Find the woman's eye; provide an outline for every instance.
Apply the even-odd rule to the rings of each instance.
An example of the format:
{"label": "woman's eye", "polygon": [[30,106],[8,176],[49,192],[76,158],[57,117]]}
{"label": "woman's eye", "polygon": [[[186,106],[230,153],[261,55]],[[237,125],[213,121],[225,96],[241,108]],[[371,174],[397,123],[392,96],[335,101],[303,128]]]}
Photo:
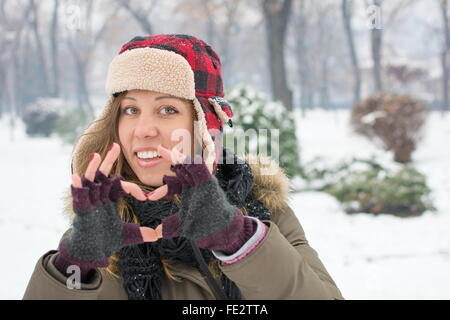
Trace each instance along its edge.
{"label": "woman's eye", "polygon": [[170,106],[166,106],[164,107],[159,111],[165,115],[169,115],[178,113],[178,112],[174,107]]}
{"label": "woman's eye", "polygon": [[[123,108],[123,113],[130,115],[135,114],[136,110],[136,108],[132,107],[127,107]],[[132,112],[133,113],[128,112],[130,109]]]}

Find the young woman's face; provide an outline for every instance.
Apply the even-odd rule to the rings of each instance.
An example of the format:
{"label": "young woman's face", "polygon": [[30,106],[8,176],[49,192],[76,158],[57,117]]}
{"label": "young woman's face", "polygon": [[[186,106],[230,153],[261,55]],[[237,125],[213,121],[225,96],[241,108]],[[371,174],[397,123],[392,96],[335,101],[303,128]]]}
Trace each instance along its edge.
{"label": "young woman's face", "polygon": [[[130,166],[141,182],[147,185],[156,187],[163,184],[162,179],[164,175],[175,175],[170,169],[171,163],[164,159],[156,156],[157,148],[160,144],[170,149],[179,144],[182,139],[188,139],[192,147],[194,124],[193,108],[190,101],[181,99],[165,94],[144,90],[132,90],[127,92],[120,104],[118,130],[119,139],[122,145],[122,151]],[[190,150],[181,149],[184,154],[192,155],[193,146]]]}

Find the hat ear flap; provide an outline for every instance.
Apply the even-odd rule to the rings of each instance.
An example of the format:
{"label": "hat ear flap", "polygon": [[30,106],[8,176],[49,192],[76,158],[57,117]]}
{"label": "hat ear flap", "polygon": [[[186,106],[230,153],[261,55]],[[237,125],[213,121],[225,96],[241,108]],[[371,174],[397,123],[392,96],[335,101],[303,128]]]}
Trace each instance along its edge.
{"label": "hat ear flap", "polygon": [[[196,111],[198,118],[198,123],[199,137],[195,137],[204,143],[205,150],[204,156],[206,164],[212,173],[212,171],[216,158],[216,150],[215,152],[216,147],[211,135],[208,130],[205,112],[203,110],[200,102],[196,96],[193,101],[194,109]],[[206,114],[210,114],[209,112]]]}
{"label": "hat ear flap", "polygon": [[231,118],[233,117],[231,106],[228,101],[223,98],[219,97],[212,97],[208,99],[208,100],[212,106],[213,106],[214,110],[219,118],[223,123],[227,123],[231,128],[232,126],[232,122]]}

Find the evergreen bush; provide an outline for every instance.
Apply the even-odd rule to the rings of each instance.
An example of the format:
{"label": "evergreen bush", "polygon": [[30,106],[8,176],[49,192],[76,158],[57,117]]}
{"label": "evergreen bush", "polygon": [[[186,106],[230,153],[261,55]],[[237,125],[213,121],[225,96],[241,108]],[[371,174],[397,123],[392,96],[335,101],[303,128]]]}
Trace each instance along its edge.
{"label": "evergreen bush", "polygon": [[63,100],[56,98],[38,98],[35,102],[28,105],[24,108],[21,114],[21,117],[26,127],[26,132],[28,136],[35,137],[49,137],[53,132],[60,115],[63,105]]}
{"label": "evergreen bush", "polygon": [[323,180],[321,190],[334,196],[340,201],[345,211],[350,214],[354,213],[391,214],[402,217],[413,216],[418,216],[422,214],[426,211],[436,211],[430,199],[430,195],[431,191],[426,182],[426,177],[415,169],[407,165],[402,165],[396,170],[388,169],[377,163],[373,160],[353,159],[352,161],[338,165],[337,167],[329,170],[321,170],[320,175]]}
{"label": "evergreen bush", "polygon": [[[256,91],[248,86],[240,86],[233,89],[226,94],[226,98],[234,108],[233,129],[230,133],[225,132],[224,142],[226,147],[239,151],[236,147],[235,141],[241,138],[235,134],[242,130],[246,134],[254,130],[257,136],[247,135],[248,142],[245,143],[245,153],[260,154],[269,156],[276,160],[285,171],[288,176],[292,177],[301,174],[301,169],[299,161],[299,150],[295,123],[293,113],[288,111],[281,103],[268,100],[264,94]],[[269,129],[278,129],[278,143],[272,144],[272,139],[277,140],[276,133]],[[267,129],[267,139],[265,139],[265,133],[260,129]],[[234,135],[238,139],[230,139]],[[244,141],[236,141],[241,144]]]}

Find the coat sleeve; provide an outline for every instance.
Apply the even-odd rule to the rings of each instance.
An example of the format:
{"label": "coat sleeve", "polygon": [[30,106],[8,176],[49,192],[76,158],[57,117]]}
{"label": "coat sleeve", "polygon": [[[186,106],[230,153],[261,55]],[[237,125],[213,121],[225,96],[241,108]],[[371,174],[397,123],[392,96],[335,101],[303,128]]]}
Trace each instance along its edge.
{"label": "coat sleeve", "polygon": [[67,277],[60,273],[53,264],[54,259],[58,253],[56,250],[50,250],[41,257],[36,264],[35,268],[30,279],[23,297],[23,300],[93,300],[97,299],[101,289],[102,277],[99,271],[96,270],[95,274],[89,283],[81,283],[81,289],[70,288],[67,284]]}
{"label": "coat sleeve", "polygon": [[286,300],[290,299],[295,300],[311,299],[320,300],[330,299],[343,300],[342,294],[319,258],[317,253],[309,244],[305,236],[304,230],[291,208],[287,207],[284,211],[273,217],[273,220],[262,220],[268,229],[264,238],[252,252],[242,259],[232,264],[219,263],[221,270],[240,288],[243,298],[251,300],[267,299]]}
{"label": "coat sleeve", "polygon": [[[67,284],[68,277],[64,275],[55,267],[53,263],[56,257],[59,253],[55,250],[51,250],[40,257],[36,265],[23,296],[23,300],[79,300],[126,299],[126,297],[121,289],[120,283],[105,272],[101,272],[101,269],[96,269],[94,274],[88,283],[80,283],[80,288],[71,288]],[[69,234],[72,229],[68,229],[61,238],[63,238]]]}

